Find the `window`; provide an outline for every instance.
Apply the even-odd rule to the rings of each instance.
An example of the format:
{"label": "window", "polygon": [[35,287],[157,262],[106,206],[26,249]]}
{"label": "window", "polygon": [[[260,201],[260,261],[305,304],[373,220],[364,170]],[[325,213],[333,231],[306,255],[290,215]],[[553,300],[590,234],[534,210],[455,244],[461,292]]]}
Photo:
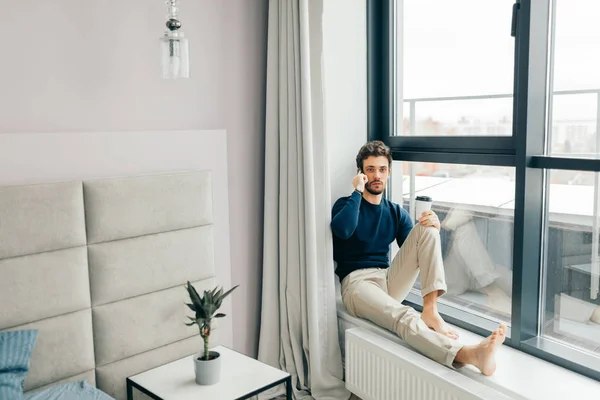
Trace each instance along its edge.
{"label": "window", "polygon": [[510,21],[513,0],[482,1],[478,0],[463,0],[459,2],[432,0],[399,0],[394,3],[395,56],[394,67],[396,86],[395,94],[398,102],[396,119],[401,126],[394,130],[393,134],[424,136],[482,136],[511,135],[514,43],[508,32],[506,21]]}
{"label": "window", "polygon": [[[510,324],[512,286],[514,194],[515,182],[514,167],[495,167],[476,165],[425,163],[411,163],[394,161],[392,169],[392,201],[402,205],[415,221],[414,200],[416,196],[423,195],[431,197],[434,201],[432,208],[440,218],[442,247],[448,291],[440,300],[450,306],[497,322],[502,321]],[[421,290],[418,279],[413,293],[418,296]],[[397,244],[391,251],[397,251]]]}
{"label": "window", "polygon": [[595,156],[600,150],[599,137],[597,133],[599,122],[598,115],[600,108],[600,31],[597,24],[597,19],[600,14],[600,2],[593,0],[555,0],[552,48],[550,63],[551,79],[549,91],[553,94],[549,97],[552,127],[549,133],[549,152],[554,155],[569,155],[583,157]]}
{"label": "window", "polygon": [[545,259],[542,301],[543,308],[541,333],[545,336],[584,350],[600,354],[600,254],[599,250],[600,238],[600,199],[597,173],[582,171],[567,171],[553,170],[548,172],[548,206],[546,211],[545,248]]}
{"label": "window", "polygon": [[[600,30],[596,21],[600,11],[598,0],[368,0],[368,118],[369,138],[383,140],[391,147],[394,160],[390,197],[411,212],[416,194],[427,194],[434,198],[434,208],[442,222],[442,247],[446,269],[456,269],[449,280],[449,291],[442,311],[453,323],[484,334],[500,320],[511,324],[509,345],[600,381],[600,134]],[[485,265],[485,274],[506,296],[502,302],[483,290],[470,265],[475,257]],[[418,284],[408,301],[419,309]],[[460,246],[464,235],[477,246]]]}
{"label": "window", "polygon": [[[543,337],[600,357],[600,217],[600,181],[598,169],[593,167],[591,171],[554,169],[552,165],[546,171],[544,219],[545,223],[543,246],[542,290],[539,334]],[[596,159],[600,153],[598,129],[600,121],[600,48],[600,32],[595,21],[600,12],[600,3],[592,0],[578,0],[574,1],[556,0],[550,25],[551,41],[549,63],[550,78],[547,90],[548,96],[548,133],[545,151],[549,156],[568,157],[579,159]]]}
{"label": "window", "polygon": [[473,91],[478,95],[456,97],[449,100],[439,100],[435,98],[408,98],[404,100],[402,130],[402,135],[431,136],[512,136],[512,95],[503,95],[497,98],[489,98],[481,92]]}

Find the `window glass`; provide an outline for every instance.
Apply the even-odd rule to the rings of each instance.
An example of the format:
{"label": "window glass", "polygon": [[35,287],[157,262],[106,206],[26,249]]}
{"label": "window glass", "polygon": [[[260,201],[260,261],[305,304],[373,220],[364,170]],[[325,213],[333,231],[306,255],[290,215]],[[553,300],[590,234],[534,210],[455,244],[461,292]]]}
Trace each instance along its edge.
{"label": "window glass", "polygon": [[600,267],[599,248],[600,226],[599,209],[600,203],[598,173],[589,172],[552,170],[548,172],[548,204],[546,214],[546,227],[544,241],[545,262],[543,272],[543,282],[541,319],[542,325],[540,331],[542,335],[600,354]]}
{"label": "window glass", "polygon": [[550,67],[551,84],[550,89],[550,118],[548,151],[553,155],[562,155],[591,158],[596,158],[600,150],[600,138],[598,134],[600,106],[600,26],[597,21],[600,14],[600,2],[596,0],[555,0],[554,39],[552,43],[552,63]]}
{"label": "window glass", "polygon": [[[456,135],[479,136],[504,136],[512,134],[512,110],[514,39],[510,34],[513,0],[463,0],[450,2],[445,0],[396,0],[394,32],[396,37],[395,62],[397,111],[396,116],[398,134],[426,136]],[[452,99],[441,100],[444,96]]]}
{"label": "window glass", "polygon": [[[414,218],[414,200],[416,196],[430,196],[433,201],[432,208],[440,218],[442,230],[440,234],[448,291],[440,300],[448,304],[482,316],[510,323],[512,285],[513,232],[515,168],[471,165],[406,162],[394,161],[392,171],[392,200],[402,205]],[[420,284],[418,279],[414,291],[419,292]],[[391,250],[393,255],[397,250],[397,246]]]}

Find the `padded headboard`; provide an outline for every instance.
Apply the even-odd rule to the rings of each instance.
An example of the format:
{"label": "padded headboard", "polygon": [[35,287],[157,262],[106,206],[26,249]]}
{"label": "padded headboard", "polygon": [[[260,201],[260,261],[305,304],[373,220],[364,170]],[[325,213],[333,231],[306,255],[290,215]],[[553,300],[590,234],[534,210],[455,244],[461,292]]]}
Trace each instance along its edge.
{"label": "padded headboard", "polygon": [[201,350],[198,330],[184,325],[186,293],[183,285],[189,279],[199,291],[215,286],[212,192],[210,171],[196,171],[180,173],[34,185],[0,187],[0,330],[38,329],[39,333],[25,385],[26,392],[63,381],[86,379],[116,399],[126,399],[124,378]]}

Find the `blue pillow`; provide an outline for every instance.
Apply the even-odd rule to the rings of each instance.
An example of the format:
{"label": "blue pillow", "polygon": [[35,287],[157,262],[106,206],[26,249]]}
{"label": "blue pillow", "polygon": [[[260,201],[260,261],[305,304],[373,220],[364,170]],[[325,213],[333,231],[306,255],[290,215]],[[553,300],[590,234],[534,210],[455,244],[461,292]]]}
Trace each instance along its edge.
{"label": "blue pillow", "polygon": [[26,400],[114,400],[114,399],[85,381],[77,381],[61,384],[57,384],[45,389],[31,393],[26,394],[24,398]]}
{"label": "blue pillow", "polygon": [[22,330],[20,331],[8,331],[0,332],[0,399],[19,400],[23,398],[23,390],[24,380],[29,370],[30,360],[32,353],[38,334],[38,330]]}

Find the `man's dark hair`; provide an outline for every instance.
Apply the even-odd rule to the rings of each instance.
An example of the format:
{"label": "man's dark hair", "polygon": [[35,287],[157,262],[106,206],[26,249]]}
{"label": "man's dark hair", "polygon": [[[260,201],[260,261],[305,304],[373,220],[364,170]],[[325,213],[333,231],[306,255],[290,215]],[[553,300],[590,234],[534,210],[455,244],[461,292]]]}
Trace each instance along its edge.
{"label": "man's dark hair", "polygon": [[362,173],[363,169],[363,161],[371,156],[382,156],[387,157],[388,161],[389,167],[391,167],[392,159],[390,148],[381,141],[375,140],[376,141],[371,141],[362,146],[358,153],[356,157],[356,161],[357,167]]}

